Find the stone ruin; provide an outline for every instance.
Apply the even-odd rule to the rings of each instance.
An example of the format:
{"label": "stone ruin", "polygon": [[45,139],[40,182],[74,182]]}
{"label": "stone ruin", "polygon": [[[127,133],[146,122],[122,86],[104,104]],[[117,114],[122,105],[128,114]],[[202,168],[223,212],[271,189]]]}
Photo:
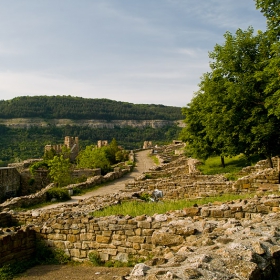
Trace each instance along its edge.
{"label": "stone ruin", "polygon": [[79,141],[78,137],[74,137],[66,136],[64,140],[64,144],[48,145],[45,146],[45,152],[47,152],[53,150],[58,154],[60,154],[62,151],[63,147],[67,147],[70,151],[70,160],[73,162],[78,155],[79,151]]}
{"label": "stone ruin", "polygon": [[153,147],[153,145],[152,141],[144,141],[143,145],[143,149],[149,149]]}
{"label": "stone ruin", "polygon": [[[130,255],[146,257],[147,261],[136,266],[125,279],[135,280],[200,279],[257,279],[279,279],[280,273],[280,195],[276,194],[279,189],[279,170],[268,168],[265,161],[260,162],[255,168],[243,170],[244,177],[233,183],[222,176],[201,175],[195,167],[199,162],[186,158],[182,155],[174,156],[176,150],[182,148],[181,143],[158,148],[158,155],[162,163],[128,184],[125,190],[105,196],[92,197],[71,205],[66,205],[50,210],[34,210],[23,212],[16,212],[7,208],[0,213],[0,224],[2,228],[0,232],[0,265],[12,260],[30,258],[34,253],[34,244],[38,236],[46,241],[48,245],[62,250],[74,260],[81,261],[88,260],[90,252],[97,252],[103,260],[127,261]],[[135,217],[118,215],[98,218],[94,216],[94,211],[128,200],[139,200],[139,194],[152,192],[155,188],[163,191],[165,199],[176,199],[180,198],[190,200],[195,197],[218,196],[223,193],[252,193],[252,197],[247,199],[239,199],[235,201],[209,203],[205,205],[198,205],[151,216],[145,215]],[[19,227],[11,226],[16,222],[24,226]],[[277,157],[273,162],[278,162]]]}
{"label": "stone ruin", "polygon": [[108,146],[108,141],[106,140],[98,140],[97,145],[98,148],[100,148],[104,146]]}

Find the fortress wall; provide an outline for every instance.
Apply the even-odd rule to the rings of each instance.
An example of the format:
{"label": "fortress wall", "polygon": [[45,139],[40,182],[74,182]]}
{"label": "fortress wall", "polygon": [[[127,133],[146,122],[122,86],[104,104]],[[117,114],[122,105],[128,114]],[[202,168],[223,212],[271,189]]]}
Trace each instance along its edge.
{"label": "fortress wall", "polygon": [[4,168],[0,168],[0,200],[7,198],[16,196],[20,186],[20,175],[16,168],[10,167],[2,167]]}
{"label": "fortress wall", "polygon": [[3,235],[0,235],[0,266],[7,264],[19,261],[25,261],[29,260],[34,256],[36,249],[36,231],[28,228],[30,227],[25,227],[16,232],[10,231]]}

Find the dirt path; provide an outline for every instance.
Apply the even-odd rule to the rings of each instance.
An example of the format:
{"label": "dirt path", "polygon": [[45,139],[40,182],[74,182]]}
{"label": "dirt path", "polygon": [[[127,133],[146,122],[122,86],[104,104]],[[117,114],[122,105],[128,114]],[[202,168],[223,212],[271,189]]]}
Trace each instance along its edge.
{"label": "dirt path", "polygon": [[91,197],[94,196],[102,195],[111,194],[120,190],[125,189],[125,184],[133,180],[144,172],[150,170],[148,169],[154,165],[154,164],[152,160],[149,156],[150,151],[149,150],[146,150],[138,152],[135,155],[136,165],[133,170],[133,171],[127,174],[123,177],[110,182],[103,186],[95,190],[91,191],[79,196],[72,196],[70,200],[66,202],[53,204],[40,208],[42,210],[46,209],[50,209],[58,207],[62,205],[69,204],[77,203],[80,200],[86,199]]}

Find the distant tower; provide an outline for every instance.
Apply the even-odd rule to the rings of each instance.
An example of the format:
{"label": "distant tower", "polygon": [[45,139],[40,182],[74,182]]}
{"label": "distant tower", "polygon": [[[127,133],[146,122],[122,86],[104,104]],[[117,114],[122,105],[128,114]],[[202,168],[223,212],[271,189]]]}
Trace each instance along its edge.
{"label": "distant tower", "polygon": [[79,152],[79,142],[78,137],[74,137],[66,136],[64,141],[64,145],[69,149],[70,149],[70,160],[73,161],[77,156]]}
{"label": "distant tower", "polygon": [[153,145],[152,141],[145,141],[144,140],[143,149],[148,149],[153,147]]}
{"label": "distant tower", "polygon": [[100,148],[104,146],[107,146],[108,145],[108,141],[106,140],[98,140],[97,145],[98,148]]}

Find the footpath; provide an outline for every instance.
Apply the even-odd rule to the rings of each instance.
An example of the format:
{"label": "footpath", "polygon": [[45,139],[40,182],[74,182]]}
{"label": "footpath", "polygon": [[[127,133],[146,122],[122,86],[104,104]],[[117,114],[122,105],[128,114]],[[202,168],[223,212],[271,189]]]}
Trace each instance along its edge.
{"label": "footpath", "polygon": [[40,208],[42,210],[48,209],[52,209],[67,204],[73,204],[78,202],[81,200],[87,199],[94,196],[98,196],[102,195],[111,194],[125,189],[125,184],[132,181],[139,176],[144,172],[149,170],[155,164],[149,156],[150,150],[143,150],[145,151],[140,151],[135,154],[135,162],[136,164],[132,172],[125,175],[121,178],[115,180],[111,182],[106,183],[106,185],[100,187],[95,190],[86,193],[82,195],[76,196],[72,196],[70,201],[62,202],[53,204]]}

